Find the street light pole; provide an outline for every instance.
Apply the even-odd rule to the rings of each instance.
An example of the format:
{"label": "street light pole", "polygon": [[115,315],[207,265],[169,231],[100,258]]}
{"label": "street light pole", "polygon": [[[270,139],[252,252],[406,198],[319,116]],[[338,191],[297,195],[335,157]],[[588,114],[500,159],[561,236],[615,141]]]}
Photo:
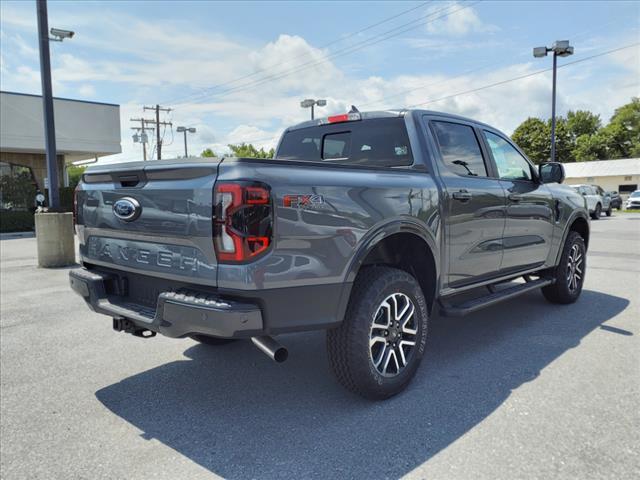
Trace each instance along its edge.
{"label": "street light pole", "polygon": [[187,139],[187,130],[185,129],[183,133],[184,135],[184,150],[185,158],[189,157],[188,156]]}
{"label": "street light pole", "polygon": [[47,8],[46,0],[37,0],[37,13],[41,78],[43,106],[43,115],[46,151],[46,159],[48,182],[49,209],[56,210],[60,207],[57,165],[57,154],[55,134],[54,112],[52,92],[51,73]]}
{"label": "street light pole", "polygon": [[184,146],[185,158],[188,158],[187,139],[187,133],[195,133],[196,131],[195,127],[190,127],[178,126],[176,130],[176,131],[180,133],[181,131],[184,135]]}
{"label": "street light pole", "polygon": [[557,54],[554,50],[553,56],[552,91],[552,114],[551,137],[551,155],[550,153],[551,162],[554,162],[556,157],[555,153],[556,149],[556,137],[555,133],[556,127],[556,90],[557,68]]}
{"label": "street light pole", "polygon": [[326,105],[326,100],[324,99],[306,99],[300,102],[300,106],[303,108],[310,108],[311,110],[311,120],[314,120],[315,116],[315,112],[314,108],[316,105],[321,107]]}
{"label": "street light pole", "polygon": [[533,54],[535,58],[541,58],[547,56],[548,52],[553,52],[552,95],[551,137],[551,144],[550,161],[554,163],[556,156],[556,137],[555,133],[556,127],[556,91],[557,69],[557,56],[564,57],[572,55],[575,49],[570,45],[568,40],[564,40],[562,41],[556,41],[551,48],[547,47],[537,47],[533,49]]}

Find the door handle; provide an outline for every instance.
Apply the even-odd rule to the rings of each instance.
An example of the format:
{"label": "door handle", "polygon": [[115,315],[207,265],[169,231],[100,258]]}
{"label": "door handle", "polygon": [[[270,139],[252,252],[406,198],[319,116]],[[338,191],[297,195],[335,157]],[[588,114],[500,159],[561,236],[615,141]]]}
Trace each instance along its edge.
{"label": "door handle", "polygon": [[523,198],[522,196],[518,194],[511,193],[508,195],[508,199],[514,202],[519,202]]}
{"label": "door handle", "polygon": [[466,202],[470,200],[472,197],[471,193],[470,193],[466,190],[462,190],[454,192],[453,191],[452,197],[456,200],[458,200],[462,202]]}

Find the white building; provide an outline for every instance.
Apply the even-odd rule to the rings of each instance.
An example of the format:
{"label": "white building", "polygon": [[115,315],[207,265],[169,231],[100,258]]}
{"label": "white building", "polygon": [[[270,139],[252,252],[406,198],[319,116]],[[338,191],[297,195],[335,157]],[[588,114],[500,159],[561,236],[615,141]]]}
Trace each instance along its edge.
{"label": "white building", "polygon": [[629,159],[577,162],[564,164],[566,176],[565,184],[591,184],[598,185],[606,191],[618,191],[623,197],[638,189],[640,182],[640,158],[632,158]]}
{"label": "white building", "polygon": [[[65,186],[65,166],[74,161],[96,158],[121,152],[120,111],[119,105],[59,98],[54,98],[54,114],[58,160],[58,174],[61,186]],[[44,191],[46,174],[45,146],[42,96],[0,91],[0,175],[13,175],[19,172],[30,174],[39,189]]]}

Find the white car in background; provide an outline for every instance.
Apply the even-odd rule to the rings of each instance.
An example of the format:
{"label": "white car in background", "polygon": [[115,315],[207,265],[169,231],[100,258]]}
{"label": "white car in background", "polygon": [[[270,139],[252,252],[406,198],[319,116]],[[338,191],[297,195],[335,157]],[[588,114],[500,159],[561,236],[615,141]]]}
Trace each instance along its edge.
{"label": "white car in background", "polygon": [[640,190],[636,190],[629,196],[625,204],[625,209],[640,209]]}
{"label": "white car in background", "polygon": [[599,194],[598,189],[592,185],[582,184],[584,185],[570,185],[572,188],[585,197],[587,206],[589,213],[594,220],[599,219],[604,208],[605,198]]}

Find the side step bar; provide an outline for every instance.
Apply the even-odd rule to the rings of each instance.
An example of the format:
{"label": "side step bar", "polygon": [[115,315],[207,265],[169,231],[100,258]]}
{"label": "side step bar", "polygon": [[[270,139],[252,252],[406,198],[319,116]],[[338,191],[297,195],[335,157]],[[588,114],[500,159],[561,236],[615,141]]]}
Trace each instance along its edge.
{"label": "side step bar", "polygon": [[477,311],[484,308],[515,297],[533,290],[552,284],[555,280],[549,279],[530,280],[526,278],[527,282],[497,291],[491,291],[488,295],[474,299],[466,301],[456,305],[446,304],[443,301],[440,311],[442,315],[449,317],[454,317],[463,316]]}

